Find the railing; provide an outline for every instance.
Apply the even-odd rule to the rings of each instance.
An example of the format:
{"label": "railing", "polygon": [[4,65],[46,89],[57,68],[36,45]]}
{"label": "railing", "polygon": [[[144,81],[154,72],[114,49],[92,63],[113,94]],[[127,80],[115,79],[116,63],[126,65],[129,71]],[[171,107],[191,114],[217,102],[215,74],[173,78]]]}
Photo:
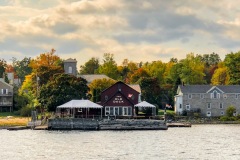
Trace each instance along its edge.
{"label": "railing", "polygon": [[13,93],[12,92],[4,93],[0,92],[0,96],[13,96]]}
{"label": "railing", "polygon": [[6,105],[11,106],[12,104],[12,102],[0,102],[0,106],[2,106]]}

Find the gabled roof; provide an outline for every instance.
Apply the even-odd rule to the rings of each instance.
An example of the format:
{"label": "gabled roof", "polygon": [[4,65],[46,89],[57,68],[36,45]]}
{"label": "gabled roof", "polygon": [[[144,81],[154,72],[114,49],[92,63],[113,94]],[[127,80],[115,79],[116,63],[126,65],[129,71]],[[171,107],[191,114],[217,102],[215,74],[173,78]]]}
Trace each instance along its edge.
{"label": "gabled roof", "polygon": [[95,80],[98,79],[105,79],[103,78],[108,79],[113,79],[103,74],[87,74],[85,75],[79,75],[77,76],[85,79],[86,79],[88,83],[90,83]]}
{"label": "gabled roof", "polygon": [[130,84],[132,85],[127,85],[129,86],[138,92],[141,93],[141,90],[140,85],[136,84]]}
{"label": "gabled roof", "polygon": [[133,106],[138,107],[146,107],[151,108],[155,108],[157,107],[145,101],[143,101]]}
{"label": "gabled roof", "polygon": [[7,83],[1,78],[0,79],[0,89],[13,89],[13,86]]}
{"label": "gabled roof", "polygon": [[214,86],[208,90],[207,93],[209,93],[213,91],[213,90],[217,90],[222,93],[224,93],[224,91],[223,91],[216,86]]}
{"label": "gabled roof", "polygon": [[210,91],[210,90],[214,88],[213,87],[217,88],[224,93],[240,93],[240,85],[219,85],[215,86],[211,85],[183,85],[185,86],[180,85],[179,87],[182,93],[206,93]]}
{"label": "gabled roof", "polygon": [[72,100],[70,101],[65,103],[57,107],[58,108],[103,108],[102,106],[93,102],[89,100]]}

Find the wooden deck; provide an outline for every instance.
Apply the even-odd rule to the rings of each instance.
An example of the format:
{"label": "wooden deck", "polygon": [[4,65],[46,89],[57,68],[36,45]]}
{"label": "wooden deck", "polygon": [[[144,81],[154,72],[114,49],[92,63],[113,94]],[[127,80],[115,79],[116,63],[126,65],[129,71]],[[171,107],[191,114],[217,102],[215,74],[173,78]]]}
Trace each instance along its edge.
{"label": "wooden deck", "polygon": [[167,123],[167,126],[170,127],[191,127],[191,124],[189,123]]}

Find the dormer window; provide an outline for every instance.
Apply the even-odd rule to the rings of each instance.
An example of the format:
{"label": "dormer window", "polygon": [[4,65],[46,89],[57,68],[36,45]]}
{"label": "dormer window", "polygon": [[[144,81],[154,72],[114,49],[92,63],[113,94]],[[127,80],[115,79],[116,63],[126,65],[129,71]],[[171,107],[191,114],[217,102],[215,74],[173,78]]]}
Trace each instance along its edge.
{"label": "dormer window", "polygon": [[211,98],[218,99],[220,98],[220,94],[216,91],[213,91],[213,93],[211,93]]}

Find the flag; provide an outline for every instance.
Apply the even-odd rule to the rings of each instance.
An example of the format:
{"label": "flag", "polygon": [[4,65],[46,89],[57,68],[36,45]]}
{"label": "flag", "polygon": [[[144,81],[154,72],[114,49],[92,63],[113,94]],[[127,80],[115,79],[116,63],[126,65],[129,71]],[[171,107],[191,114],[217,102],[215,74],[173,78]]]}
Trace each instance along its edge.
{"label": "flag", "polygon": [[168,104],[166,104],[166,108],[172,108],[172,106]]}
{"label": "flag", "polygon": [[133,95],[134,94],[128,94],[128,98],[131,98]]}

